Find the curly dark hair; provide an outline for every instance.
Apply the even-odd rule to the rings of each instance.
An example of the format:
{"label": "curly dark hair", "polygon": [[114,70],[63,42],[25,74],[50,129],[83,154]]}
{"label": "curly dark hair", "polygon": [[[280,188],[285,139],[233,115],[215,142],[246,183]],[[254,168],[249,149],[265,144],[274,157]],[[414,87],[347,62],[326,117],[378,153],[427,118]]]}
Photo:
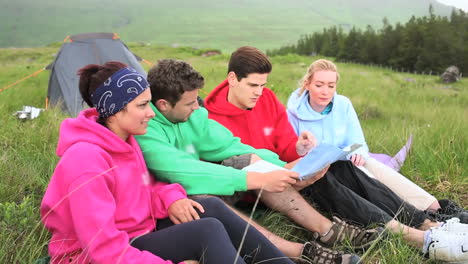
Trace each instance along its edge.
{"label": "curly dark hair", "polygon": [[242,78],[246,78],[249,74],[254,73],[264,74],[272,72],[272,65],[267,56],[261,51],[254,47],[247,46],[243,46],[234,51],[231,55],[228,67],[228,72],[234,72],[239,82]]}
{"label": "curly dark hair", "polygon": [[158,63],[149,70],[147,78],[150,85],[150,89],[152,94],[152,101],[154,105],[159,99],[163,99],[167,101],[173,106],[179,101],[183,93],[187,91],[192,91],[196,89],[201,89],[204,85],[204,77],[198,72],[188,63],[180,60],[170,59],[163,59],[158,61]]}

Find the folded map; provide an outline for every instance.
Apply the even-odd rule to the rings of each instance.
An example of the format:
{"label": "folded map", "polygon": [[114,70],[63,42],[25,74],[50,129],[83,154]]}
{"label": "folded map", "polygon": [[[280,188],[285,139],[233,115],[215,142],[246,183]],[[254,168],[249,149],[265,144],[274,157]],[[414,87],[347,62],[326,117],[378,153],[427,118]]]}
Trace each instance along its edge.
{"label": "folded map", "polygon": [[354,144],[345,148],[346,149],[341,149],[333,145],[327,144],[321,144],[314,148],[297,163],[291,170],[299,173],[301,181],[315,176],[316,174],[327,166],[339,160],[345,160],[347,155],[353,152],[362,146],[361,144]]}

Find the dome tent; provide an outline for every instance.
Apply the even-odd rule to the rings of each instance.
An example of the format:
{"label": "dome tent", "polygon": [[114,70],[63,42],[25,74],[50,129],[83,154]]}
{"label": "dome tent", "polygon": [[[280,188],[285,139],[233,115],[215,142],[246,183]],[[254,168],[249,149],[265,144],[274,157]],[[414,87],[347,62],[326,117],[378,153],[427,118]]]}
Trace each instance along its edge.
{"label": "dome tent", "polygon": [[146,77],[146,73],[140,64],[141,58],[133,54],[128,48],[120,39],[118,35],[114,33],[87,33],[77,35],[67,36],[54,62],[45,68],[51,70],[49,81],[47,97],[47,104],[54,105],[60,104],[63,110],[67,112],[72,116],[76,116],[83,109],[87,107],[81,97],[78,86],[79,78],[77,71],[84,66],[90,64],[103,64],[109,61],[119,61],[126,64],[135,69]]}

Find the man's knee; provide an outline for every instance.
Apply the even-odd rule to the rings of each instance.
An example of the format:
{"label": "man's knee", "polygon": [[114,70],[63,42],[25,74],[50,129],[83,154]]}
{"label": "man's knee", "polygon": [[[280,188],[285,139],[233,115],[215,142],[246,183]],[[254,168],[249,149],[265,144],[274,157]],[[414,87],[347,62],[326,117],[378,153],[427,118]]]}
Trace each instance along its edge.
{"label": "man's knee", "polygon": [[229,157],[231,158],[226,159],[221,162],[221,165],[229,167],[232,167],[236,169],[242,169],[247,166],[251,164],[252,158],[253,155],[260,159],[259,157],[254,154],[243,154],[244,155],[240,155]]}

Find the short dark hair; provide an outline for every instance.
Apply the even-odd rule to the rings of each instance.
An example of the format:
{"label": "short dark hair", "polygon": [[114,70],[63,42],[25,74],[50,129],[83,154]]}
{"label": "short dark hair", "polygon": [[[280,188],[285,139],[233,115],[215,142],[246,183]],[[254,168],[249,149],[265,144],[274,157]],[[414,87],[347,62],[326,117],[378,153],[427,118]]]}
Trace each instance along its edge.
{"label": "short dark hair", "polygon": [[270,73],[272,70],[272,65],[267,56],[261,51],[254,47],[247,46],[243,46],[234,51],[231,55],[228,68],[228,73],[233,71],[236,75],[239,82],[242,78],[246,78],[249,74],[254,73],[261,73],[259,74]]}
{"label": "short dark hair", "polygon": [[189,64],[181,60],[169,59],[163,59],[158,61],[158,63],[149,70],[147,79],[150,85],[150,89],[152,94],[152,102],[155,104],[159,99],[163,99],[169,102],[173,106],[179,101],[183,93],[187,91],[192,91],[196,89],[201,89],[204,85],[204,77]]}

